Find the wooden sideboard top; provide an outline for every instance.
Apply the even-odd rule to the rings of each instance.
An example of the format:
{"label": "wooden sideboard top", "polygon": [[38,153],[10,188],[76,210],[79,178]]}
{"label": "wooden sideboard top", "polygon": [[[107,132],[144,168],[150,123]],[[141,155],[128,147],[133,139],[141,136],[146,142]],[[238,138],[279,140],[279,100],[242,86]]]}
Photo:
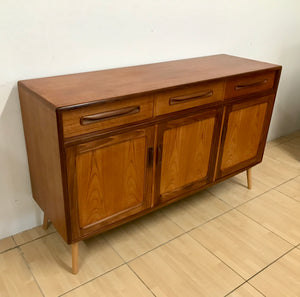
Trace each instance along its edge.
{"label": "wooden sideboard top", "polygon": [[121,99],[129,96],[145,94],[152,91],[164,90],[180,86],[221,78],[230,77],[244,73],[248,73],[272,69],[280,69],[281,66],[238,57],[223,54],[217,55],[150,64],[82,73],[43,78],[19,81],[19,85],[27,88],[38,95],[54,109],[59,108],[83,105],[93,102],[99,102],[114,99]]}

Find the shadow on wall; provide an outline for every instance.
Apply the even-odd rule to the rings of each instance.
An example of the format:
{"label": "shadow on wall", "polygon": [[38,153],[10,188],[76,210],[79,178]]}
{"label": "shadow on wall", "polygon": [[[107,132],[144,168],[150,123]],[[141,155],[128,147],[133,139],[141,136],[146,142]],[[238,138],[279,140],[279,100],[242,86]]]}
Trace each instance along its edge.
{"label": "shadow on wall", "polygon": [[34,226],[41,223],[41,212],[32,198],[27,157],[20,108],[17,86],[15,85],[12,89],[6,103],[0,116],[0,195],[1,199],[0,222],[0,238],[10,234],[15,233]]}
{"label": "shadow on wall", "polygon": [[289,134],[295,131],[300,129],[300,86],[299,81],[300,67],[300,63],[296,62],[295,61],[294,57],[299,55],[300,49],[300,45],[289,48],[284,47],[284,51],[282,51],[279,57],[278,61],[283,67],[280,80],[278,92],[276,99],[273,116],[272,115],[271,129],[269,135],[271,139],[281,136]]}

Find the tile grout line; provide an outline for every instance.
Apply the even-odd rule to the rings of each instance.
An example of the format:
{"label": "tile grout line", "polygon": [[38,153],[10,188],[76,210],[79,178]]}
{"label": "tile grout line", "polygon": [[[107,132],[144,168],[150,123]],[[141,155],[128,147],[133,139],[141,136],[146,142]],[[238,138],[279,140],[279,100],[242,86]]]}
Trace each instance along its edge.
{"label": "tile grout line", "polygon": [[57,296],[60,297],[66,295],[66,294],[75,290],[95,280],[98,278],[99,278],[113,271],[114,270],[119,268],[127,264],[125,263],[123,263],[113,268],[108,270],[105,272],[100,274],[85,282],[59,295]]}
{"label": "tile grout line", "polygon": [[276,236],[283,240],[287,243],[293,246],[294,247],[295,247],[300,243],[296,244],[296,245],[290,242],[284,238],[280,235],[271,230],[267,227],[263,225],[251,217],[244,213],[238,209],[235,210],[237,211],[241,214],[245,216],[249,219],[261,226],[263,228],[267,230]]}
{"label": "tile grout line", "polygon": [[[85,282],[63,293],[58,296],[59,297],[66,295],[66,294],[75,290],[97,279],[98,278],[102,277],[107,274],[123,266],[126,266],[130,268],[130,269],[132,268],[128,265],[129,261],[126,261],[111,245],[105,237],[105,236],[102,235],[103,238],[109,245],[114,251],[123,261],[123,263],[105,272],[100,274]],[[151,293],[153,295],[156,297],[152,291],[153,290],[149,289],[147,285],[142,281],[142,282],[145,286]]]}
{"label": "tile grout line", "polygon": [[[283,254],[274,260],[266,266],[254,274],[249,278],[245,280],[245,281],[242,285],[246,283],[247,283],[257,290],[258,291],[264,296],[265,296],[264,294],[259,291],[261,290],[259,290],[249,282],[252,279],[256,276],[261,273],[269,267],[274,264],[283,257],[289,253],[293,250],[297,248],[298,247],[294,246],[288,250]],[[230,294],[240,287],[241,285],[239,286],[230,292],[226,295],[224,297],[228,296]]]}
{"label": "tile grout line", "polygon": [[253,285],[247,281],[247,285],[248,284],[253,288],[258,291],[261,295],[266,297],[268,297],[264,294],[257,288]]}
{"label": "tile grout line", "polygon": [[245,284],[248,282],[246,281],[244,281],[244,282],[229,292],[225,295],[223,296],[225,297],[229,296],[229,295],[237,290]]}
{"label": "tile grout line", "polygon": [[[208,192],[219,200],[225,203],[232,208],[213,218],[203,223],[202,223],[191,229],[186,231],[170,218],[162,212],[161,213],[179,227],[183,232],[182,234],[178,235],[167,241],[132,259],[128,261],[125,261],[106,239],[105,239],[113,249],[120,257],[124,262],[120,265],[109,270],[84,283],[79,286],[72,289],[58,296],[62,296],[98,278],[107,274],[116,269],[125,265],[135,274],[154,296],[156,296],[152,291],[142,280],[135,272],[130,266],[129,263],[142,256],[160,247],[169,243],[177,238],[186,234],[195,240],[189,233],[190,232],[195,229],[210,222],[211,221],[235,209],[264,228],[268,230],[277,236],[281,238],[290,244],[292,244],[286,240],[250,217],[238,210],[237,208],[251,201],[272,190],[274,190],[289,197],[299,203],[299,201],[288,195],[277,190],[277,188],[286,183],[294,179],[300,175],[298,175],[290,179],[273,187],[266,191],[250,199],[245,202],[234,207],[224,200],[220,198],[212,193],[208,191]],[[57,231],[53,231],[53,232],[46,234],[21,244],[17,244],[13,235],[12,238],[16,246],[15,246],[4,251],[0,252],[2,254],[14,249],[17,249],[25,263],[30,272],[42,295],[45,296],[39,285],[26,260],[21,250],[21,246],[25,245],[50,235],[54,234]],[[250,283],[248,281],[252,279],[257,275],[279,260],[281,258],[296,248],[299,248],[299,244],[292,246],[294,247],[290,249],[282,255],[255,274],[248,279],[232,291],[226,295],[226,296],[233,292],[238,288],[244,284],[247,283],[257,290],[263,295],[263,294]],[[220,259],[199,242],[196,240],[196,241],[213,255],[216,257],[233,271],[239,275],[236,271],[229,266]]]}
{"label": "tile grout line", "polygon": [[105,236],[104,237],[103,235],[104,239],[107,243],[114,251],[124,262],[127,267],[132,271],[141,282],[149,291],[152,295],[156,297],[156,296],[151,289],[142,279],[130,266],[131,265],[128,265],[129,262],[124,259],[119,253],[110,243]]}
{"label": "tile grout line", "polygon": [[[53,232],[43,235],[41,235],[41,236],[34,239],[32,239],[21,244],[17,244],[16,239],[15,241],[14,235],[11,236],[15,244],[15,246],[1,252],[0,251],[0,255],[6,252],[17,248],[22,246],[40,239],[53,234],[57,232],[58,231],[53,231]],[[28,230],[30,230],[29,228]],[[27,231],[26,229],[25,231]]]}
{"label": "tile grout line", "polygon": [[300,203],[300,201],[293,197],[292,197],[289,195],[280,191],[276,188],[272,189],[276,191],[277,191],[277,192],[286,196],[289,198],[290,198],[299,203]]}
{"label": "tile grout line", "polygon": [[292,248],[287,251],[279,257],[277,258],[262,269],[256,273],[246,280],[248,282],[256,276],[261,273],[269,267],[274,264],[279,260],[295,249],[297,249],[296,245],[295,247],[294,245]]}
{"label": "tile grout line", "polygon": [[[200,224],[193,228],[186,231],[170,218],[162,212],[161,213],[179,227],[183,232],[182,234],[178,235],[167,241],[132,259],[127,261],[125,261],[113,247],[109,244],[113,249],[120,257],[124,262],[124,263],[104,273],[99,275],[92,279],[68,291],[59,296],[62,296],[73,290],[90,282],[124,265],[130,268],[131,270],[143,283],[151,292],[155,296],[151,289],[150,290],[147,286],[140,278],[132,269],[128,264],[138,258],[164,245],[168,243],[185,234],[188,234],[192,238],[196,240],[187,233],[197,228],[208,223],[209,222],[235,209],[241,213],[257,223],[263,227],[267,229],[267,228],[241,212],[237,208],[242,205],[247,203],[274,189],[275,190],[280,193],[276,188],[294,179],[299,175],[283,182],[252,198],[243,203],[236,206],[232,206],[226,201],[220,198],[212,193],[207,191],[212,195],[232,208],[216,216],[205,222]],[[22,257],[30,271],[42,294],[44,297],[44,295],[41,289],[21,251],[20,251],[20,247],[24,245],[40,239],[50,235],[57,231],[53,231],[53,232],[43,235],[34,239],[21,244],[17,244],[13,235],[12,238],[16,245],[15,247],[11,248],[0,253],[1,254],[6,252],[10,250],[16,249],[21,253]],[[244,282],[243,284],[247,283],[251,279],[259,273],[261,272],[269,266],[273,264],[279,259],[295,248],[295,246],[272,262],[260,271]],[[214,254],[207,249],[204,245],[203,247],[219,259],[223,263],[236,273],[233,269],[221,260]],[[293,198],[283,193],[281,193],[292,199]],[[268,229],[271,232],[279,236],[272,231]],[[253,286],[249,282],[249,285]]]}
{"label": "tile grout line", "polygon": [[216,255],[210,250],[206,247],[199,241],[196,238],[192,237],[188,232],[187,234],[190,238],[196,242],[206,250],[212,255],[214,256],[221,262],[226,266],[233,272],[236,274],[246,282],[247,280],[231,267]]}
{"label": "tile grout line", "polygon": [[133,275],[137,275],[135,276],[140,280],[153,296],[157,297],[157,294],[156,296],[150,287],[148,287],[148,286],[143,280],[134,270],[131,266],[126,263],[126,266],[135,274]]}
{"label": "tile grout line", "polygon": [[21,250],[20,246],[18,246],[17,249],[20,255],[25,263],[25,264],[33,278],[38,288],[41,293],[42,296],[45,297],[44,293],[41,288],[34,274],[31,269],[29,264],[25,258],[23,252]]}
{"label": "tile grout line", "polygon": [[259,292],[262,296],[266,297],[266,295],[265,295],[252,285],[249,283],[247,282],[249,281],[246,281],[240,285],[236,288],[231,291],[225,295],[223,296],[226,297],[233,293],[241,287],[246,284],[250,285],[252,287]]}
{"label": "tile grout line", "polygon": [[[162,212],[161,213],[179,227],[184,232],[176,236],[171,239],[166,241],[143,253],[127,261],[119,254],[105,237],[104,237],[107,242],[110,246],[120,257],[125,263],[108,271],[110,272],[125,264],[132,270],[129,263],[153,251],[186,234],[195,240],[192,236],[188,233],[197,228],[204,225],[213,220],[235,209],[244,215],[244,214],[240,212],[237,208],[242,205],[261,196],[262,195],[272,190],[281,184],[272,187],[264,192],[250,199],[245,202],[234,207],[225,201],[221,199],[217,196],[211,193],[213,196],[225,203],[232,208],[212,218],[207,221],[200,224],[186,231],[170,218]],[[196,240],[200,245],[210,253],[217,258],[225,265],[235,273],[241,277],[246,283],[247,281],[232,268],[225,263],[209,250],[199,242]],[[259,223],[255,221],[258,224],[262,227],[273,233],[277,236],[282,238],[276,234]],[[144,285],[150,290],[152,294],[154,294],[151,289],[149,289],[147,285],[141,280]],[[93,280],[106,274],[106,272],[94,278]],[[263,270],[274,262],[271,263],[260,271]],[[83,282],[79,287],[85,284],[87,284]],[[137,276],[140,280],[140,277],[133,271]],[[284,184],[290,180],[283,182]],[[250,219],[254,221],[252,218],[248,218]],[[69,291],[77,289],[75,288]],[[65,293],[59,296],[63,296]],[[291,250],[294,248],[294,244],[293,247]],[[89,280],[88,282],[93,281]],[[285,254],[281,255],[284,256]],[[279,257],[278,259],[282,256]]]}

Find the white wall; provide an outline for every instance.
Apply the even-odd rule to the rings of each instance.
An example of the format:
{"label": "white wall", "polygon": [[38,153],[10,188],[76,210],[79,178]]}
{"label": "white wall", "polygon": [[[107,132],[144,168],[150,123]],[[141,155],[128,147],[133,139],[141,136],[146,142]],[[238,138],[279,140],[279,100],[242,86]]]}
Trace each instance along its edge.
{"label": "white wall", "polygon": [[0,234],[1,238],[29,228],[41,223],[41,213],[32,198],[16,82],[22,79],[140,64],[221,53],[226,53],[276,63],[283,65],[282,77],[269,135],[270,139],[286,134],[300,128],[300,36],[300,2],[296,0],[205,0],[162,0],[147,1],[143,0],[84,0],[56,0],[46,1],[34,0],[20,1],[12,0],[8,1],[2,0],[0,5]]}

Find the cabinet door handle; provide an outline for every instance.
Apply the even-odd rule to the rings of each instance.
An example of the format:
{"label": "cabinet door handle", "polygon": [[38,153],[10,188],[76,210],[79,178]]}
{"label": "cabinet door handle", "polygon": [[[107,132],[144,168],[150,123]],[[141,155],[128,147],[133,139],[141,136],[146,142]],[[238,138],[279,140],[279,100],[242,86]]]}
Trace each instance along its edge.
{"label": "cabinet door handle", "polygon": [[148,165],[150,168],[153,164],[153,158],[154,152],[153,147],[150,147],[148,150]]}
{"label": "cabinet door handle", "polygon": [[213,90],[207,90],[203,91],[195,93],[189,95],[185,95],[171,98],[169,100],[169,105],[172,105],[186,102],[187,101],[198,99],[200,99],[210,97],[213,95]]}
{"label": "cabinet door handle", "polygon": [[138,113],[140,110],[140,106],[130,106],[132,107],[127,107],[116,110],[113,110],[95,114],[91,115],[83,116],[80,118],[80,123],[81,125],[85,125],[93,123],[110,119],[121,116],[129,115]]}
{"label": "cabinet door handle", "polygon": [[268,79],[264,79],[264,80],[259,81],[247,84],[243,84],[237,85],[235,86],[235,90],[245,89],[245,88],[257,86],[262,85],[268,82]]}

